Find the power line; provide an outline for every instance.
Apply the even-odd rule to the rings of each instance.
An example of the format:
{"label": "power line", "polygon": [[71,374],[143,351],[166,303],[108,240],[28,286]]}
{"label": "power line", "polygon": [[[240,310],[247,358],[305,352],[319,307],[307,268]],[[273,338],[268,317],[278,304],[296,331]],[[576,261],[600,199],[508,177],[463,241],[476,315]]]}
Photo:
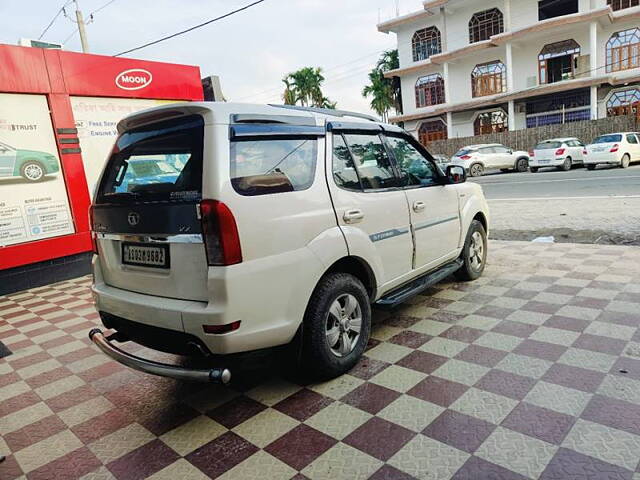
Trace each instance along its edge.
{"label": "power line", "polygon": [[116,1],[117,0],[111,0],[89,13],[89,17],[90,17],[96,13],[104,9]]}
{"label": "power line", "polygon": [[60,8],[52,19],[43,31],[38,38],[38,40],[41,40],[42,38],[55,22],[60,15],[64,10],[65,7],[72,3],[72,0],[71,0],[69,1],[68,1]]}
{"label": "power line", "polygon": [[248,9],[256,5],[264,2],[266,0],[258,0],[249,4],[210,20],[176,33],[142,45],[143,46],[136,47],[114,55],[116,57],[130,53],[147,47],[187,33],[202,27],[223,19]]}

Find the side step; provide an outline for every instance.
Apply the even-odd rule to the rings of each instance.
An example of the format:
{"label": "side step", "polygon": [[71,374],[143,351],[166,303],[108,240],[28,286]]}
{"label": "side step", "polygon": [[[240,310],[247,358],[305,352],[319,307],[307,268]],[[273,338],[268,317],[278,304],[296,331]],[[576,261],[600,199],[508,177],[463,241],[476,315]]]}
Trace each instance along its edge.
{"label": "side step", "polygon": [[390,292],[375,303],[375,305],[387,308],[393,308],[401,303],[440,282],[457,271],[462,267],[463,262],[460,258],[447,264],[435,271],[426,274],[397,289]]}

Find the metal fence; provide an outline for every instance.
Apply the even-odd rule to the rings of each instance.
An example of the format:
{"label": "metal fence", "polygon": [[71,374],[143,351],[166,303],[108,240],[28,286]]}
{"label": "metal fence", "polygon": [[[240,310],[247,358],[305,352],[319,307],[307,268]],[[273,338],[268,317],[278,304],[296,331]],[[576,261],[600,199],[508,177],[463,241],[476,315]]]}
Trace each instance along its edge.
{"label": "metal fence", "polygon": [[532,148],[539,142],[550,138],[575,137],[586,143],[590,143],[595,138],[600,135],[613,132],[636,131],[637,127],[636,118],[633,114],[626,116],[619,116],[589,121],[574,122],[547,126],[468,137],[455,138],[430,142],[426,148],[433,154],[441,154],[450,157],[463,147],[468,145],[490,143],[499,143],[515,150],[522,150],[526,151]]}

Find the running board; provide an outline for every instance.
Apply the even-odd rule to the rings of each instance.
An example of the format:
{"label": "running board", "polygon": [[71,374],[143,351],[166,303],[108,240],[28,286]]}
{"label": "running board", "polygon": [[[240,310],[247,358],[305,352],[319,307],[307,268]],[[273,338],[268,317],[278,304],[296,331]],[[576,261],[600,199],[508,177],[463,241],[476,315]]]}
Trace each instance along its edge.
{"label": "running board", "polygon": [[399,288],[394,290],[387,294],[375,303],[375,305],[387,308],[392,308],[412,297],[422,292],[432,286],[440,282],[457,271],[462,267],[463,262],[460,258],[443,266],[437,270],[426,274]]}

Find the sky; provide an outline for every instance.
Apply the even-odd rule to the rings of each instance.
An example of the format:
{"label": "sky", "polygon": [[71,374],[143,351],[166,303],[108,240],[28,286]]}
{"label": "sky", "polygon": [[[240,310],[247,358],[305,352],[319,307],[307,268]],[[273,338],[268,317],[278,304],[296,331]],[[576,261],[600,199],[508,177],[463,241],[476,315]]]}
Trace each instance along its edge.
{"label": "sky", "polygon": [[[132,58],[199,65],[203,76],[220,75],[224,95],[228,100],[252,103],[281,103],[284,86],[281,80],[287,74],[304,66],[322,67],[326,78],[323,93],[338,104],[338,108],[370,113],[369,101],[360,95],[368,80],[367,76],[382,51],[396,48],[396,35],[377,32],[378,19],[386,20],[395,16],[397,2],[401,15],[421,8],[421,0],[267,0],[250,9],[187,34],[127,55]],[[116,0],[93,15],[94,19],[87,27],[90,51],[97,54],[112,55],[197,24],[248,4],[252,0]],[[0,0],[0,16],[3,26],[0,30],[0,43],[16,44],[20,37],[38,38],[58,10],[68,0]],[[71,20],[61,14],[42,39],[46,41],[61,42],[69,38],[65,45],[66,50],[80,51],[80,41]],[[110,0],[77,0],[85,16],[106,4]],[[69,16],[74,17],[74,7],[72,3],[67,9]]]}

